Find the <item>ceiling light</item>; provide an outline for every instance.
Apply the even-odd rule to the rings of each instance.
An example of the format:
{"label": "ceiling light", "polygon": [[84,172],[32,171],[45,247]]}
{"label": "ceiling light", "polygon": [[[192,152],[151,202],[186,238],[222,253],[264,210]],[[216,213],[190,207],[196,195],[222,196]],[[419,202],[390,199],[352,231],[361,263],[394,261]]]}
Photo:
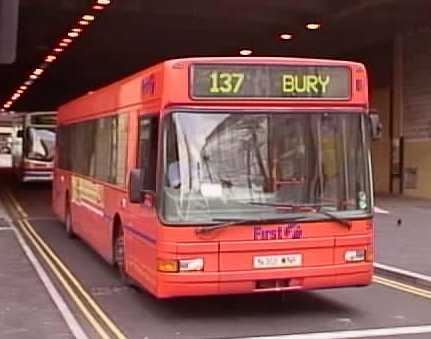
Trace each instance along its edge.
{"label": "ceiling light", "polygon": [[3,108],[1,109],[0,110],[1,112],[5,112],[7,111]]}
{"label": "ceiling light", "polygon": [[102,5],[108,5],[110,4],[110,0],[97,0],[97,4]]}
{"label": "ceiling light", "polygon": [[38,76],[34,74],[32,74],[32,76],[31,74],[29,78],[34,80],[38,78]]}
{"label": "ceiling light", "polygon": [[58,53],[62,52],[64,50],[61,48],[55,48],[54,51]]}
{"label": "ceiling light", "polygon": [[24,85],[23,85],[21,86],[20,87],[21,90],[26,90],[28,87]]}
{"label": "ceiling light", "polygon": [[35,82],[31,80],[27,80],[24,84],[28,86],[32,85],[32,84]]}
{"label": "ceiling light", "polygon": [[48,55],[45,59],[46,62],[53,62],[57,57],[53,55]]}
{"label": "ceiling light", "polygon": [[40,68],[38,68],[34,70],[33,74],[40,75],[44,72],[44,70]]}
{"label": "ceiling light", "polygon": [[18,92],[16,93],[22,94],[24,91],[20,89],[16,91]]}
{"label": "ceiling light", "polygon": [[294,35],[286,33],[282,33],[281,35],[280,33],[280,39],[285,40],[290,40],[294,37],[292,36]]}
{"label": "ceiling light", "polygon": [[85,26],[85,25],[89,25],[90,22],[84,20],[82,20],[78,22],[80,23],[78,24]]}
{"label": "ceiling light", "polygon": [[240,51],[240,55],[244,56],[248,56],[252,54],[253,52],[252,50],[248,49],[243,49]]}
{"label": "ceiling light", "polygon": [[92,21],[96,18],[92,15],[85,15],[81,17],[83,18],[82,19],[86,21]]}
{"label": "ceiling light", "polygon": [[69,37],[74,37],[72,38],[77,37],[79,36],[79,33],[75,32],[70,32],[67,34]]}
{"label": "ceiling light", "polygon": [[70,43],[74,40],[68,38],[64,38],[63,40],[62,38],[62,42],[69,43]]}
{"label": "ceiling light", "polygon": [[75,32],[79,33],[83,31],[82,30],[81,28],[74,28],[70,31]]}
{"label": "ceiling light", "polygon": [[95,10],[100,10],[104,9],[104,7],[99,5],[94,5],[92,8]]}
{"label": "ceiling light", "polygon": [[11,97],[11,100],[15,100],[19,98],[20,96],[20,94],[16,93]]}
{"label": "ceiling light", "polygon": [[68,45],[68,43],[62,42],[58,44],[60,45],[59,46],[63,47],[67,47]]}
{"label": "ceiling light", "polygon": [[310,30],[318,30],[320,28],[320,24],[318,23],[308,23],[307,25],[306,23],[306,28]]}

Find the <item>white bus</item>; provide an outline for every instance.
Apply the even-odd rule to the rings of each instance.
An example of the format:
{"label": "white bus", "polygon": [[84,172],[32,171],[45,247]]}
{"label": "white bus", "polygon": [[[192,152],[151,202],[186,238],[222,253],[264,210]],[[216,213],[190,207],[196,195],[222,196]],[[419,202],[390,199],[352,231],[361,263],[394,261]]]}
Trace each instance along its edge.
{"label": "white bus", "polygon": [[13,121],[12,150],[12,165],[14,173],[20,182],[47,181],[52,181],[53,173],[53,167],[55,148],[56,126],[56,112],[30,112],[19,114]]}

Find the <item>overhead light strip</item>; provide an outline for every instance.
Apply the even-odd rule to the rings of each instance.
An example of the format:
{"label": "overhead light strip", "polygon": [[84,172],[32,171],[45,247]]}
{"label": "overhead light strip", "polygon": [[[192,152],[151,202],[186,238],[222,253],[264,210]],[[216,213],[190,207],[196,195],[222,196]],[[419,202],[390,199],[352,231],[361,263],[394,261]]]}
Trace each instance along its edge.
{"label": "overhead light strip", "polygon": [[44,61],[35,68],[22,83],[17,88],[13,94],[0,106],[2,112],[9,110],[28,89],[36,81],[40,78],[48,67],[56,61],[57,61],[61,53],[65,51],[70,45],[74,41],[83,34],[89,25],[95,21],[97,15],[111,4],[111,0],[94,0],[89,9],[82,15],[79,18],[71,27],[64,37],[60,38],[49,54],[44,59]]}

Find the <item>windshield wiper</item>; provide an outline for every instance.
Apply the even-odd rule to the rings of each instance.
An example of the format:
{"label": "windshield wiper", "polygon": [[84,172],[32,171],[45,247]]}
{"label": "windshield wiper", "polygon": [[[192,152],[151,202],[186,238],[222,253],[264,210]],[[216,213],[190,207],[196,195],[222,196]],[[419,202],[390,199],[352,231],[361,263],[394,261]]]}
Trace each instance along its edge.
{"label": "windshield wiper", "polygon": [[265,206],[270,206],[272,207],[289,209],[303,211],[311,210],[314,211],[317,207],[319,208],[327,206],[332,206],[331,204],[313,203],[285,203],[273,202],[275,203],[269,202],[262,202],[250,201],[246,203],[250,205]]}
{"label": "windshield wiper", "polygon": [[336,221],[345,226],[351,229],[352,225],[353,224],[349,221],[345,219],[339,217],[330,212],[321,210],[313,212],[316,213],[324,215],[330,218],[330,220],[332,220]]}
{"label": "windshield wiper", "polygon": [[278,217],[278,218],[257,218],[252,219],[240,218],[215,218],[210,221],[218,222],[218,224],[207,226],[202,226],[196,229],[196,233],[199,234],[209,233],[209,232],[220,229],[238,225],[246,225],[254,223],[280,222],[290,222],[297,221],[304,218],[303,216],[288,218],[285,217],[283,218]]}
{"label": "windshield wiper", "polygon": [[349,221],[339,217],[328,211],[321,210],[321,207],[332,206],[331,204],[311,203],[298,204],[292,203],[282,203],[260,202],[247,202],[252,205],[269,206],[274,207],[281,209],[289,209],[295,211],[306,212],[310,212],[314,213],[321,214],[328,217],[332,220],[336,221],[350,229],[353,225]]}

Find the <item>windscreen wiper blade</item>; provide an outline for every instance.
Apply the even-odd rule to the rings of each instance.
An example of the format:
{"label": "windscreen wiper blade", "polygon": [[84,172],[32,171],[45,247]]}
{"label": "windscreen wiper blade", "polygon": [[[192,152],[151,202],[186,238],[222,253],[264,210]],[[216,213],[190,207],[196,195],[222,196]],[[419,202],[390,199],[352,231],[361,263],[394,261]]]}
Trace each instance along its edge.
{"label": "windscreen wiper blade", "polygon": [[[252,202],[247,203],[253,205],[265,206],[269,206],[279,208],[281,209],[286,208],[294,210],[304,211],[304,209],[308,209],[314,213],[321,214],[328,217],[332,220],[336,221],[350,229],[353,225],[349,221],[341,218],[327,211],[321,210],[321,207],[332,206],[331,204],[315,203],[304,203],[304,204],[276,202],[275,203],[267,202]],[[316,210],[317,207],[320,210]]]}
{"label": "windscreen wiper blade", "polygon": [[324,215],[328,217],[332,220],[336,221],[345,226],[351,229],[352,225],[353,224],[349,221],[345,219],[339,217],[330,212],[320,210],[315,212],[316,213]]}
{"label": "windscreen wiper blade", "polygon": [[247,204],[252,205],[263,206],[267,206],[279,208],[288,208],[293,210],[297,210],[312,209],[319,208],[327,206],[332,206],[331,204],[313,203],[296,203],[270,202],[263,202],[249,201],[251,202],[247,202]]}
{"label": "windscreen wiper blade", "polygon": [[210,221],[218,222],[218,224],[207,226],[202,226],[196,229],[196,234],[203,234],[208,233],[212,231],[232,226],[243,225],[247,225],[256,223],[279,222],[292,222],[297,221],[304,218],[302,215],[297,217],[285,218],[261,218],[253,219],[237,218],[239,219],[231,218],[215,218]]}

